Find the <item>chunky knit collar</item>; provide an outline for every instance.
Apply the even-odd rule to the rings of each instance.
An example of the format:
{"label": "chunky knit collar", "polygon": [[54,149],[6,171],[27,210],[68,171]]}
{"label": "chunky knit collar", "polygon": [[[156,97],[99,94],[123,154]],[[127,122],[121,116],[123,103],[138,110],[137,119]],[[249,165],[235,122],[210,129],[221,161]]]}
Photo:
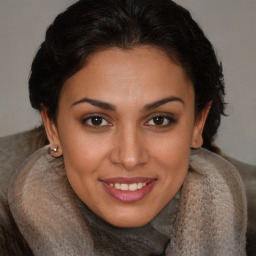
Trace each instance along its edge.
{"label": "chunky knit collar", "polygon": [[141,227],[131,228],[119,228],[111,225],[98,217],[86,207],[84,203],[80,199],[76,197],[77,204],[83,217],[87,224],[93,239],[95,248],[96,248],[99,255],[124,256],[133,256],[164,255],[166,248],[170,241],[171,232],[173,231],[173,226],[176,215],[178,203],[179,192],[166,207],[149,223]]}
{"label": "chunky knit collar", "polygon": [[[162,250],[166,247],[164,255],[169,256],[197,256],[201,255],[228,256],[245,255],[246,206],[244,189],[240,178],[233,166],[220,157],[204,149],[194,151],[191,157],[190,165],[191,169],[188,173],[181,190],[178,206],[176,211],[178,196],[174,198],[164,210],[150,223],[141,228],[127,229],[117,229],[104,222],[97,217],[75,196],[67,180],[62,158],[54,159],[48,154],[48,147],[44,147],[29,158],[13,178],[10,184],[8,198],[12,214],[22,234],[36,256],[51,255],[55,256],[59,255],[63,256],[70,255],[79,256],[84,255],[101,256],[114,255],[113,250],[117,249],[122,252],[115,255],[160,255]],[[161,222],[169,223],[166,229],[161,228],[165,225]],[[140,251],[146,252],[141,254]]]}

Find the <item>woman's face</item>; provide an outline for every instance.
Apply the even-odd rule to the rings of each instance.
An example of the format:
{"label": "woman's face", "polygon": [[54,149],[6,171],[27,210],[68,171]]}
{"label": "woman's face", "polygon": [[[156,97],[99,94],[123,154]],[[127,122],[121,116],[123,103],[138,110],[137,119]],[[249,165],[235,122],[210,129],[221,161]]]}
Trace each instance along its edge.
{"label": "woman's face", "polygon": [[142,46],[127,50],[113,48],[98,52],[92,55],[85,66],[65,83],[60,96],[56,128],[44,111],[42,115],[52,147],[58,145],[63,155],[67,176],[71,186],[80,199],[96,214],[113,225],[123,227],[134,227],[144,225],[153,219],[166,205],[173,198],[180,188],[188,171],[190,146],[196,147],[201,145],[201,134],[207,111],[195,120],[194,109],[194,93],[192,84],[187,78],[182,68],[171,61],[163,51],[149,46]]}

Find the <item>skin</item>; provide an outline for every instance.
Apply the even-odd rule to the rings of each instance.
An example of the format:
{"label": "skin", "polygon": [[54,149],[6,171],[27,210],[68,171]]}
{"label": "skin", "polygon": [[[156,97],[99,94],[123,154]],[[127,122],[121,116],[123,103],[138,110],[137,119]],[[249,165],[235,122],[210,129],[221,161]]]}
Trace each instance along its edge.
{"label": "skin", "polygon": [[[44,109],[41,113],[52,149],[57,145],[60,149],[52,155],[57,157],[63,154],[67,177],[74,191],[87,206],[96,214],[110,224],[121,227],[135,227],[144,225],[153,219],[168,203],[180,189],[188,170],[190,147],[198,148],[202,145],[202,131],[210,106],[209,104],[195,119],[194,107],[195,97],[192,83],[186,76],[182,67],[176,64],[162,51],[150,46],[141,46],[127,50],[112,48],[100,51],[91,55],[86,65],[78,72],[67,80],[62,89],[59,100],[59,109],[57,117],[57,127],[49,117]],[[141,199],[134,202],[123,202],[109,195],[102,184],[101,180],[114,177],[149,177],[157,180],[151,191]],[[90,119],[91,115],[103,117],[102,122],[97,125],[92,125],[96,118]],[[108,104],[106,105],[94,106],[95,102],[88,102],[89,99],[100,101]],[[162,102],[157,105],[151,104],[170,97],[172,101]],[[157,121],[156,116],[161,118]]]}

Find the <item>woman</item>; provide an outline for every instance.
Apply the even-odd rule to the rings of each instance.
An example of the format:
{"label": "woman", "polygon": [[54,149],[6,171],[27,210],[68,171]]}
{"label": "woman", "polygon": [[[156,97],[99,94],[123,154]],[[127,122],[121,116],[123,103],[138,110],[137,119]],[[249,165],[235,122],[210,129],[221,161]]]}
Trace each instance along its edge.
{"label": "woman", "polygon": [[222,71],[211,44],[186,10],[169,0],[84,0],[78,2],[59,15],[47,30],[46,37],[33,61],[29,85],[31,105],[40,112],[50,144],[33,154],[13,177],[8,189],[8,200],[13,218],[20,232],[20,243],[30,255],[220,255],[245,255],[246,205],[242,182],[236,170],[227,162],[212,152],[217,151],[212,142],[218,128],[224,107],[224,88]]}

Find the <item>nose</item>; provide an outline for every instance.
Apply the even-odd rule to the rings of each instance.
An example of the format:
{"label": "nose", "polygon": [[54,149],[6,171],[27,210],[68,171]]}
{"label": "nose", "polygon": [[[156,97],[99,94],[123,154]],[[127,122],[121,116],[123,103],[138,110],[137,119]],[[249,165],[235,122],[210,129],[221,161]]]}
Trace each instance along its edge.
{"label": "nose", "polygon": [[114,147],[112,151],[111,152],[110,158],[112,162],[113,163],[127,170],[132,170],[139,166],[142,166],[146,164],[149,158],[149,156],[148,152],[146,148],[145,141],[143,138],[145,136],[141,135],[141,137],[139,133],[135,128],[126,128],[128,129],[124,129],[118,133],[115,137]]}

